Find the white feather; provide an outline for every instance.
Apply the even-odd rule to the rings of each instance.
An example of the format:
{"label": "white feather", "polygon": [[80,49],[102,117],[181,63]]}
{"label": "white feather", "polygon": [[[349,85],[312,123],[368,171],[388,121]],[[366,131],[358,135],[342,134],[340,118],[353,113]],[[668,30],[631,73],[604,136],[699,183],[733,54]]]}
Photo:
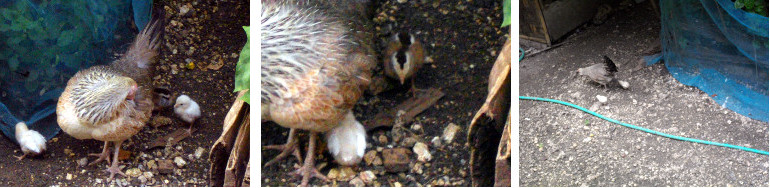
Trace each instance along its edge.
{"label": "white feather", "polygon": [[33,130],[29,130],[24,122],[19,122],[16,126],[16,138],[20,146],[23,153],[30,155],[38,155],[46,150],[46,144],[45,146],[46,139],[38,132]]}
{"label": "white feather", "polygon": [[360,162],[365,152],[366,144],[366,133],[362,124],[356,120],[352,112],[349,112],[339,126],[327,132],[326,136],[328,149],[338,163],[342,165],[354,165]]}
{"label": "white feather", "polygon": [[174,110],[175,114],[179,116],[180,118],[186,122],[191,123],[201,116],[201,111],[199,105],[188,96],[186,95],[182,95],[177,98],[176,103],[174,106]]}

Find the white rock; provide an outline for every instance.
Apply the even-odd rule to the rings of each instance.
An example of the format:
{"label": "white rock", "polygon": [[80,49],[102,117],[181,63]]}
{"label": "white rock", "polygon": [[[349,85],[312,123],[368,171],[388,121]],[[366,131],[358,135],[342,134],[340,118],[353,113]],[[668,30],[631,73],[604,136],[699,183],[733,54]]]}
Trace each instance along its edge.
{"label": "white rock", "polygon": [[175,157],[173,161],[174,161],[174,162],[177,166],[177,167],[181,168],[185,166],[188,163],[181,157]]}
{"label": "white rock", "polygon": [[618,83],[622,86],[623,89],[628,89],[630,86],[629,82],[624,81],[620,81],[619,79]]}
{"label": "white rock", "polygon": [[365,183],[359,178],[353,178],[353,179],[349,181],[349,185],[350,184],[356,187],[364,187],[365,185]]}
{"label": "white rock", "polygon": [[201,147],[198,147],[196,150],[194,155],[196,159],[200,159],[205,151],[205,149]]}
{"label": "white rock", "polygon": [[460,131],[461,127],[453,123],[450,123],[444,130],[442,135],[442,139],[443,139],[445,143],[452,143],[452,141],[454,138],[456,134],[456,133]]}
{"label": "white rock", "polygon": [[359,174],[359,178],[366,184],[370,184],[371,183],[378,178],[376,176],[372,171],[364,171]]}
{"label": "white rock", "polygon": [[437,136],[435,137],[431,140],[431,143],[435,146],[441,146],[442,143],[440,138]]}
{"label": "white rock", "polygon": [[417,142],[413,148],[413,151],[417,156],[418,161],[423,162],[427,162],[431,160],[432,158],[432,156],[429,150],[427,145],[421,142]]}
{"label": "white rock", "polygon": [[603,103],[607,103],[607,97],[600,95],[596,95],[596,99],[600,101],[599,102]]}

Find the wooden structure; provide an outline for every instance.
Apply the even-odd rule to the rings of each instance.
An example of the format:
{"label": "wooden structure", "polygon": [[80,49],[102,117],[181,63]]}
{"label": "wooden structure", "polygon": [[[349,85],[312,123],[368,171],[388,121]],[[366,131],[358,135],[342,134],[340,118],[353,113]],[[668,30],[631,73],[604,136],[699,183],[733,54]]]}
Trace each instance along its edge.
{"label": "wooden structure", "polygon": [[209,157],[211,164],[209,180],[209,186],[246,187],[250,186],[250,172],[249,174],[250,164],[249,160],[250,120],[249,105],[240,99],[246,91],[241,91],[225,117],[222,134],[213,145]]}

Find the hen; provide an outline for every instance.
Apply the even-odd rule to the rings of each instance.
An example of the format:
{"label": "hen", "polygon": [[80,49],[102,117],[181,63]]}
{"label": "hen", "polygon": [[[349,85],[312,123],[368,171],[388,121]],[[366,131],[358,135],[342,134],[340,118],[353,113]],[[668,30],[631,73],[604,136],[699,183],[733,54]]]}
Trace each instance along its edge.
{"label": "hen", "polygon": [[365,138],[366,134],[362,126],[355,118],[351,110],[370,82],[372,69],[377,65],[372,47],[373,39],[371,19],[367,16],[370,3],[366,0],[328,0],[322,1],[277,2],[273,1],[264,2],[261,18],[262,59],[261,70],[261,98],[262,118],[291,129],[287,143],[283,145],[264,147],[268,149],[278,149],[283,150],[276,158],[268,162],[266,166],[272,164],[290,154],[294,154],[301,161],[295,136],[297,129],[310,131],[310,139],[304,163],[296,172],[303,176],[301,185],[306,186],[309,182],[310,177],[326,178],[314,168],[314,153],[319,133],[327,133],[326,137],[329,148],[337,162],[344,165],[351,165],[360,162],[366,146]]}
{"label": "hen", "polygon": [[155,21],[140,32],[124,55],[108,65],[97,65],[78,72],[69,80],[65,89],[59,98],[56,111],[58,124],[65,133],[77,139],[93,139],[105,142],[102,153],[89,155],[99,157],[93,164],[105,160],[109,163],[109,143],[113,142],[115,146],[114,156],[110,166],[106,171],[110,173],[110,182],[116,173],[125,176],[118,166],[118,155],[122,142],[139,132],[143,128],[150,117],[154,107],[151,78],[153,61],[157,55],[158,41],[158,35],[155,31],[159,22]]}

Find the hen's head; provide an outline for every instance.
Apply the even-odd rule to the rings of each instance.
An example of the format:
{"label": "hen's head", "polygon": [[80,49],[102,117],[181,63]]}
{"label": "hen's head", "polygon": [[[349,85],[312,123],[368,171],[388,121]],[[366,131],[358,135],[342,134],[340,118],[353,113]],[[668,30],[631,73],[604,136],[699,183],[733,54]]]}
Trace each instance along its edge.
{"label": "hen's head", "polygon": [[137,84],[133,79],[123,76],[107,68],[96,67],[77,73],[75,82],[70,82],[68,87],[72,87],[71,99],[75,105],[75,109],[78,117],[91,123],[98,123],[110,119],[115,115],[117,115],[118,111],[127,108],[133,108],[135,105],[134,100],[137,95],[138,88]]}

